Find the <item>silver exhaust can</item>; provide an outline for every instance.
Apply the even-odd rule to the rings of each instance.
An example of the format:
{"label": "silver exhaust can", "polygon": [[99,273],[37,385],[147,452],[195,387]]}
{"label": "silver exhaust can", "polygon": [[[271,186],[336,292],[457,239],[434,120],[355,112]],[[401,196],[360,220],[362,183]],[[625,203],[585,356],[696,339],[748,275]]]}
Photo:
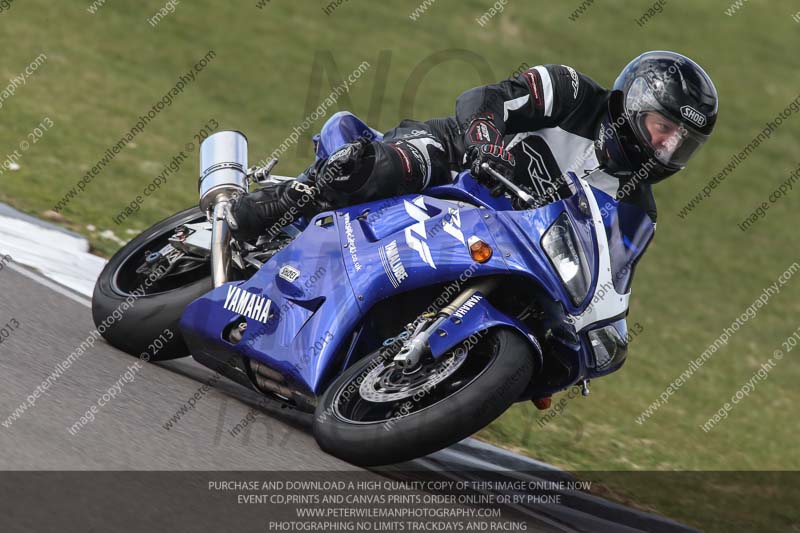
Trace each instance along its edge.
{"label": "silver exhaust can", "polygon": [[220,131],[210,136],[202,142],[200,149],[200,172],[199,183],[200,207],[203,211],[208,212],[220,196],[228,198],[234,194],[243,194],[247,192],[248,147],[245,135],[238,131]]}

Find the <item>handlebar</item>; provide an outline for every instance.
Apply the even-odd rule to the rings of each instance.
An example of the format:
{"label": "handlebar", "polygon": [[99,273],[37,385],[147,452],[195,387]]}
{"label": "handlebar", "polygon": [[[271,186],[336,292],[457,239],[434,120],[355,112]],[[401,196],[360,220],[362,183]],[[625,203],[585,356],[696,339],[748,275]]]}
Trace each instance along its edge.
{"label": "handlebar", "polygon": [[485,162],[481,164],[480,169],[498,181],[530,207],[536,207],[536,201],[532,196],[517,186],[507,178],[493,168],[487,163]]}
{"label": "handlebar", "polygon": [[249,169],[248,170],[247,178],[257,183],[262,183],[268,181],[272,171],[278,163],[278,159],[274,158],[269,160],[265,166],[261,167],[254,166]]}

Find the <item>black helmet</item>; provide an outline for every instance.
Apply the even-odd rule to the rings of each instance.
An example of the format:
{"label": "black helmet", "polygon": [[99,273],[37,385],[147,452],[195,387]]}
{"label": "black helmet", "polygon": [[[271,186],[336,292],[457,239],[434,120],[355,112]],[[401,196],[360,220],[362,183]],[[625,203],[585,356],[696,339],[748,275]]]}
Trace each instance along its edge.
{"label": "black helmet", "polygon": [[651,51],[638,56],[625,67],[615,82],[608,103],[608,110],[602,121],[596,144],[599,160],[609,173],[622,177],[635,175],[651,183],[659,181],[684,168],[689,159],[710,136],[717,118],[718,98],[714,84],[704,70],[689,58],[677,53],[665,51]]}

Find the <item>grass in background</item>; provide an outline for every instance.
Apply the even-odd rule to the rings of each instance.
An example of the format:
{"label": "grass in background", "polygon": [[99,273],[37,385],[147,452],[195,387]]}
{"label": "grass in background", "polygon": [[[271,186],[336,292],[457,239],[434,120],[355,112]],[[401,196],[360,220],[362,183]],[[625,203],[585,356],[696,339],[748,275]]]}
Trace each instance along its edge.
{"label": "grass in background", "polygon": [[[49,59],[0,109],[0,161],[46,116],[56,124],[19,159],[20,169],[0,174],[0,200],[41,217],[208,49],[218,54],[208,68],[63,211],[64,224],[88,236],[98,253],[110,255],[120,243],[100,235],[110,229],[117,239],[127,239],[164,217],[197,202],[197,154],[130,218],[118,226],[112,220],[210,119],[248,134],[252,162],[269,155],[330,92],[332,65],[343,78],[365,60],[372,66],[328,114],[348,108],[385,131],[402,119],[452,115],[456,96],[469,87],[503,78],[523,64],[565,63],[609,86],[626,62],[645,49],[672,49],[689,55],[710,71],[720,93],[720,118],[713,138],[685,172],[655,187],[659,210],[658,232],[634,282],[630,320],[643,325],[622,371],[592,383],[590,397],[570,399],[565,412],[541,429],[536,422],[541,415],[531,404],[517,405],[479,436],[572,470],[798,470],[797,417],[792,407],[799,402],[797,352],[791,352],[715,430],[705,434],[699,427],[723,405],[800,325],[800,276],[788,284],[642,426],[634,420],[787,266],[800,259],[795,221],[800,191],[792,191],[746,234],[737,227],[799,164],[800,116],[794,115],[684,220],[676,213],[800,92],[800,59],[792,46],[800,37],[800,25],[790,18],[797,6],[788,1],[751,1],[733,17],[723,14],[730,2],[670,2],[642,27],[635,22],[653,3],[640,1],[597,3],[573,22],[568,18],[581,2],[554,4],[513,1],[481,27],[476,21],[494,2],[438,0],[413,22],[409,16],[420,3],[350,0],[326,16],[326,2],[265,2],[260,10],[254,1],[182,3],[153,29],[147,22],[164,3],[158,0],[129,3],[110,1],[89,15],[87,1],[50,2],[27,0],[0,14],[0,87],[43,51]],[[325,121],[321,117],[283,157],[278,172],[288,174],[303,170],[312,157],[310,137]],[[687,511],[660,501],[654,503],[680,517]]]}

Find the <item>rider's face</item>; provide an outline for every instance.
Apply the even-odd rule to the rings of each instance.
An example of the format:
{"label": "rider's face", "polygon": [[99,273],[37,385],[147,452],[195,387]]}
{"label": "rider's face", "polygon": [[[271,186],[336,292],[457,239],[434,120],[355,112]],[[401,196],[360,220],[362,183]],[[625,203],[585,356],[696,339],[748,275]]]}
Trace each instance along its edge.
{"label": "rider's face", "polygon": [[651,143],[657,154],[662,154],[668,158],[682,142],[683,137],[681,132],[681,128],[677,124],[658,113],[650,112],[645,115],[644,120],[644,124],[650,136]]}

